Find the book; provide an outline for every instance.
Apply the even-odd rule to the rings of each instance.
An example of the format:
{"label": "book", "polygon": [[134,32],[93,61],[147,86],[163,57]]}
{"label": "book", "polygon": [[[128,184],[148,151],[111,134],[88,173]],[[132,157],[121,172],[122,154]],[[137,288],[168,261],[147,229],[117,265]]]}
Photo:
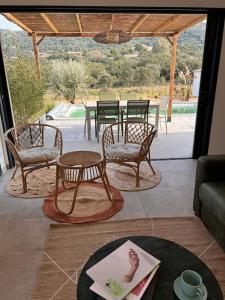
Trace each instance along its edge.
{"label": "book", "polygon": [[104,291],[105,299],[121,300],[125,298],[134,288],[160,264],[159,260],[148,253],[129,240],[123,244],[110,254],[99,262],[86,271],[87,275],[93,279],[94,283],[94,288],[100,289],[102,294]]}
{"label": "book", "polygon": [[[125,298],[125,300],[140,300],[143,296],[144,295],[147,288],[149,288],[151,291],[148,293],[152,296],[150,297],[153,297],[154,290],[156,282],[156,274],[158,270],[159,266],[157,266],[154,270],[141,281]],[[102,288],[101,287],[98,283],[94,282],[90,287],[90,291],[91,290],[102,297],[103,298],[109,300],[113,300],[114,298]],[[148,300],[152,300],[151,299],[148,294]]]}
{"label": "book", "polygon": [[[151,290],[152,295],[154,291],[155,282],[157,282],[152,280],[157,278],[156,274],[159,268],[159,264],[155,269],[138,284],[126,297],[125,300],[140,300],[143,296],[148,286]],[[148,300],[150,300],[149,298],[148,296]],[[154,284],[149,284],[152,283]]]}

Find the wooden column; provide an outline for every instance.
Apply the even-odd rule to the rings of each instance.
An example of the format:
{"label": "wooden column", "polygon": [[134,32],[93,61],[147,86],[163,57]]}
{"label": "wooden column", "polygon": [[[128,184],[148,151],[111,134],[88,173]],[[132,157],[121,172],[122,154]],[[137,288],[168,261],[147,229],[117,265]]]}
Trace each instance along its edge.
{"label": "wooden column", "polygon": [[39,55],[38,47],[37,43],[36,34],[35,32],[32,32],[32,37],[33,47],[34,55],[36,70],[36,75],[39,80],[41,77],[40,70]]}
{"label": "wooden column", "polygon": [[175,73],[176,61],[177,43],[178,34],[174,34],[176,35],[173,35],[172,46],[172,57],[170,71],[170,77],[169,94],[168,112],[167,118],[167,122],[171,122],[172,114],[172,105],[174,93],[174,85]]}

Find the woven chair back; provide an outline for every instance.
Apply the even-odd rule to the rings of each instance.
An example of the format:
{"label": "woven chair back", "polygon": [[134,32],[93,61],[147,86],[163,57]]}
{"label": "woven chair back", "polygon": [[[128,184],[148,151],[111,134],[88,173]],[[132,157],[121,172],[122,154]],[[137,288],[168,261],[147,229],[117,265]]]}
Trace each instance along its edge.
{"label": "woven chair back", "polygon": [[23,125],[15,127],[10,130],[7,135],[8,137],[13,143],[18,151],[35,147],[43,147],[43,126],[40,126],[40,124],[30,124],[28,125]]}
{"label": "woven chair back", "polygon": [[60,153],[62,153],[62,136],[61,131],[57,128],[53,126],[44,124],[27,124],[23,125],[17,126],[8,130],[5,134],[5,138],[6,142],[10,148],[11,151],[12,146],[16,151],[20,151],[31,148],[38,147],[43,147],[44,145],[44,136],[45,130],[46,128],[55,130],[54,131],[54,147],[56,147],[60,149]]}
{"label": "woven chair back", "polygon": [[141,145],[147,136],[151,135],[154,129],[154,125],[151,124],[146,122],[132,122],[127,121],[126,123],[125,121],[125,133],[124,142],[126,143],[130,143],[139,144]]}

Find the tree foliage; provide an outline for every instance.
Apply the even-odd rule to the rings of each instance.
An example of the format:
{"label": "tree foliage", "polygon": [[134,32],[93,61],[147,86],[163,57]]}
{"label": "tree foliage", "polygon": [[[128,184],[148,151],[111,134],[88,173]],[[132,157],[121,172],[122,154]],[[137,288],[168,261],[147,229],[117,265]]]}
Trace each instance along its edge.
{"label": "tree foliage", "polygon": [[[8,75],[11,95],[16,123],[19,124],[33,120],[35,115],[43,109],[43,92],[49,88],[62,96],[71,103],[75,102],[77,94],[85,91],[87,88],[92,89],[101,88],[99,89],[120,88],[136,88],[150,86],[167,85],[170,79],[171,49],[170,43],[164,38],[155,37],[143,38],[133,38],[130,42],[120,45],[103,45],[96,43],[90,38],[45,38],[39,47],[39,51],[45,54],[45,59],[40,56],[42,75],[42,81],[35,80],[35,69],[33,61],[32,42],[30,38],[22,31],[15,32],[7,30],[0,30],[2,34],[2,42],[3,52],[6,59],[6,67]],[[204,45],[205,23],[200,23],[179,35],[177,51],[177,60],[175,76],[175,80],[176,84],[180,85],[180,91],[176,92],[187,101],[190,96],[191,87],[193,76],[189,76],[188,80],[185,84],[184,76],[188,67],[189,74],[193,74],[193,71],[201,68]],[[77,50],[78,56],[74,55]]]}
{"label": "tree foliage", "polygon": [[83,64],[71,60],[69,61],[53,61],[49,82],[50,87],[56,92],[61,95],[69,102],[73,104],[76,98],[77,93],[85,89],[87,81],[87,76],[85,68]]}
{"label": "tree foliage", "polygon": [[11,99],[12,103],[14,116],[16,124],[18,125],[34,121],[43,111],[43,85],[41,80],[36,79],[35,68],[33,61],[23,58],[19,57],[19,58],[11,60],[6,61],[7,68],[7,73],[10,92]]}

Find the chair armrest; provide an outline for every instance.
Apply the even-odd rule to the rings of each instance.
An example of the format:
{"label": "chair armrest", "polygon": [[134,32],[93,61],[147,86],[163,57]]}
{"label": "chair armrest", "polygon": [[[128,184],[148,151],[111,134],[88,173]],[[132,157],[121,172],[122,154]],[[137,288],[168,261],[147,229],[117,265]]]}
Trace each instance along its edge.
{"label": "chair armrest", "polygon": [[58,148],[60,151],[60,156],[62,153],[63,147],[63,143],[62,132],[58,129],[56,129],[55,141],[54,142],[54,147]]}
{"label": "chair armrest", "polygon": [[11,153],[12,154],[15,161],[20,163],[21,165],[22,163],[22,162],[19,155],[17,150],[13,143],[6,137],[5,138],[6,144],[8,147],[8,149]]}
{"label": "chair armrest", "polygon": [[113,130],[112,127],[114,125],[111,125],[107,127],[106,128],[103,133],[102,138],[102,143],[103,155],[106,160],[106,153],[105,151],[107,147],[115,143],[114,140]]}
{"label": "chair armrest", "polygon": [[143,140],[143,141],[140,148],[139,154],[139,158],[142,159],[147,156],[150,151],[150,147],[154,138],[154,137],[156,133],[156,131],[153,126],[151,133]]}
{"label": "chair armrest", "polygon": [[203,182],[216,181],[214,182],[221,181],[225,181],[225,155],[213,155],[209,156],[203,156],[199,158],[197,164],[196,177],[195,188],[194,197],[193,208],[195,212],[196,215],[200,216],[201,214],[201,207],[202,205],[201,200],[199,197],[199,190],[200,186]]}

